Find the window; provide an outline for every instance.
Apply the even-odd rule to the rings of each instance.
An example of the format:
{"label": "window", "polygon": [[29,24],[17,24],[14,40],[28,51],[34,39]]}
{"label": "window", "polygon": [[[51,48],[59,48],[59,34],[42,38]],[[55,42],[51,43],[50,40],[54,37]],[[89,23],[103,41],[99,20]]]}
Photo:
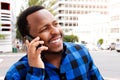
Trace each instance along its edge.
{"label": "window", "polygon": [[76,23],[74,23],[73,26],[76,26]]}
{"label": "window", "polygon": [[2,1],[1,5],[1,9],[6,10],[10,10],[10,4],[8,3],[3,3]]}
{"label": "window", "polygon": [[11,21],[8,19],[1,19],[1,21]]}
{"label": "window", "polygon": [[10,15],[10,13],[0,13],[6,15]]}
{"label": "window", "polygon": [[65,23],[65,26],[68,26],[68,23]]}
{"label": "window", "polygon": [[67,11],[66,9],[65,14],[68,14],[68,10]]}
{"label": "window", "polygon": [[69,26],[72,26],[72,23],[69,23]]}
{"label": "window", "polygon": [[58,23],[62,26],[63,26],[63,23]]}
{"label": "window", "polygon": [[72,11],[69,11],[69,14],[72,14]]}
{"label": "window", "polygon": [[59,4],[59,7],[63,7],[65,5],[63,4]]}
{"label": "window", "polygon": [[10,27],[10,24],[1,24],[1,26]]}
{"label": "window", "polygon": [[111,31],[111,33],[119,33],[119,28],[112,28]]}
{"label": "window", "polygon": [[64,10],[59,10],[59,13],[64,13]]}
{"label": "window", "polygon": [[63,20],[65,18],[63,16],[59,16],[59,20]]}
{"label": "window", "polygon": [[10,31],[10,29],[4,28],[3,27],[2,31]]}

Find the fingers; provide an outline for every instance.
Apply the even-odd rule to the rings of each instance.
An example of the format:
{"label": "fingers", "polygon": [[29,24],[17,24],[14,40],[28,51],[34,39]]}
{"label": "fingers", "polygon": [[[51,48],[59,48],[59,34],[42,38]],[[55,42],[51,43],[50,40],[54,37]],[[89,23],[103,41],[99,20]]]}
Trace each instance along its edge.
{"label": "fingers", "polygon": [[27,48],[28,48],[29,42],[27,39],[25,42]]}
{"label": "fingers", "polygon": [[40,53],[45,50],[48,50],[48,47],[44,46],[42,46],[38,48],[38,52],[40,52]]}
{"label": "fingers", "polygon": [[[26,44],[28,51],[28,53],[34,53],[32,54],[38,53],[39,54],[44,50],[48,50],[48,47],[44,46],[43,47],[44,41],[40,41],[40,39],[41,38],[37,37],[30,42],[27,40],[26,39]],[[38,45],[43,45],[39,47],[38,46]],[[37,48],[38,48],[38,49],[37,50]]]}
{"label": "fingers", "polygon": [[[26,42],[27,50],[28,58],[28,62],[30,66],[40,68],[44,68],[44,64],[41,58],[41,53],[43,50],[47,50],[48,48],[49,47],[43,46],[44,42],[45,41],[41,41],[39,37],[35,37],[37,38],[33,39],[30,43],[27,39]],[[37,48],[38,45],[43,45],[41,46]]]}
{"label": "fingers", "polygon": [[31,44],[40,40],[40,37],[37,37],[30,42]]}
{"label": "fingers", "polygon": [[26,41],[27,48],[32,48],[33,46],[33,48],[38,46],[40,44],[44,44],[44,41],[39,41],[39,39],[41,38],[37,37],[30,42],[27,40]]}

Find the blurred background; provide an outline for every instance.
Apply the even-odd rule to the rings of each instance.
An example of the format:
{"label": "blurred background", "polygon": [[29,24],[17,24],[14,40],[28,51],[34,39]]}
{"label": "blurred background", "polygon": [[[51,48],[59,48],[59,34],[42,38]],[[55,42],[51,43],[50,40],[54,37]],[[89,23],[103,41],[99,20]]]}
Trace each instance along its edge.
{"label": "blurred background", "polygon": [[[64,41],[71,42],[73,42],[77,44],[82,44],[86,46],[90,52],[96,63],[100,69],[101,73],[108,79],[120,80],[120,77],[117,76],[120,75],[120,71],[119,67],[120,67],[119,63],[120,51],[120,0],[0,0],[0,64],[0,69],[4,67],[6,68],[2,69],[3,72],[0,71],[0,77],[4,75],[10,64],[6,67],[3,65],[5,59],[7,61],[6,62],[11,59],[11,63],[17,60],[23,55],[25,55],[21,53],[25,53],[26,48],[22,38],[17,29],[16,22],[17,18],[21,12],[25,9],[30,6],[37,5],[42,5],[52,12],[54,16],[58,19],[58,21],[62,28],[65,35],[64,37]],[[13,53],[17,53],[18,54],[13,54]]]}
{"label": "blurred background", "polygon": [[[118,0],[0,0],[1,3],[0,4],[1,8],[0,9],[0,33],[0,52],[16,52],[18,47],[21,50],[24,46],[22,40],[22,38],[19,33],[17,29],[16,22],[17,18],[21,12],[25,9],[30,6],[37,5],[42,5],[44,6],[53,13],[58,20],[60,25],[61,25],[65,35],[64,41],[72,41],[77,43],[81,43],[85,45],[90,49],[109,49],[114,50],[115,48],[116,42],[117,44],[119,43],[120,35],[120,1]],[[71,38],[72,38],[72,40],[68,39]]]}

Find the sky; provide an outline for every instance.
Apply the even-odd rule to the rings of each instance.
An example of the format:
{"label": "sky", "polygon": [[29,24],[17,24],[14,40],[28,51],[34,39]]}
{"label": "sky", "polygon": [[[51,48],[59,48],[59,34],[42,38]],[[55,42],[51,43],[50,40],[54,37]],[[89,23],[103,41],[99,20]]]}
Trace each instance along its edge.
{"label": "sky", "polygon": [[15,0],[16,2],[16,16],[19,15],[21,7],[23,6],[21,5],[25,5],[25,4],[24,0]]}

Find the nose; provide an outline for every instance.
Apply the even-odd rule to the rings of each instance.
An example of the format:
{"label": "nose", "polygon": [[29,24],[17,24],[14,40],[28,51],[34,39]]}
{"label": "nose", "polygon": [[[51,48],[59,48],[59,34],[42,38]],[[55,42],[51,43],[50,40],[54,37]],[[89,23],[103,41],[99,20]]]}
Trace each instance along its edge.
{"label": "nose", "polygon": [[59,32],[59,28],[54,26],[52,26],[51,29],[51,34],[58,34]]}

